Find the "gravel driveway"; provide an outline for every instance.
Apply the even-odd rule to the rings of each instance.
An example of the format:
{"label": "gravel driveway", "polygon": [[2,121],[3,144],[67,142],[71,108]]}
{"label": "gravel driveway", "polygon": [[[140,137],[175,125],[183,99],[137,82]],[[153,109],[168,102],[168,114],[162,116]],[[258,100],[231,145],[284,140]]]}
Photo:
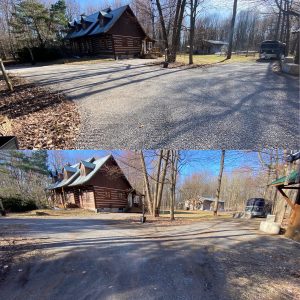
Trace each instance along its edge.
{"label": "gravel driveway", "polygon": [[78,143],[78,148],[125,149],[158,148],[164,147],[198,149],[212,148],[241,149],[253,149],[261,146],[289,146],[289,148],[299,148],[299,83],[297,78],[273,73],[271,63],[240,63],[217,65],[209,68],[185,69],[166,69],[156,66],[144,65],[149,61],[136,59],[113,62],[93,64],[42,66],[10,69],[13,73],[18,73],[32,80],[64,92],[78,104],[82,120],[82,128]]}
{"label": "gravel driveway", "polygon": [[41,240],[34,248],[40,250],[40,255],[10,267],[6,277],[0,284],[1,298],[6,300],[17,299],[79,299],[201,299],[300,299],[300,279],[299,266],[300,244],[282,237],[264,235],[257,232],[258,220],[216,220],[177,226],[157,226],[153,224],[141,224],[105,219],[101,219],[101,215],[94,218],[68,218],[62,219],[46,218],[14,219],[10,218],[0,219],[0,226],[13,226],[19,230],[14,233],[21,238]]}

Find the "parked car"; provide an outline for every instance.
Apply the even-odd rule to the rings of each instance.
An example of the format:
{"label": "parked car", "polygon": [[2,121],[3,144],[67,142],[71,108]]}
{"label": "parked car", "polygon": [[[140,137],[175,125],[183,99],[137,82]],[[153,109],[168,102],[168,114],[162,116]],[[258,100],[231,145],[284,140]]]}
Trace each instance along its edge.
{"label": "parked car", "polygon": [[264,217],[271,212],[271,208],[269,202],[262,198],[251,198],[246,201],[245,214],[250,216],[251,217]]}
{"label": "parked car", "polygon": [[283,58],[285,53],[286,44],[283,43],[279,41],[273,40],[265,40],[267,41],[263,41],[260,46],[260,53],[259,55],[260,59],[277,59],[279,60]]}

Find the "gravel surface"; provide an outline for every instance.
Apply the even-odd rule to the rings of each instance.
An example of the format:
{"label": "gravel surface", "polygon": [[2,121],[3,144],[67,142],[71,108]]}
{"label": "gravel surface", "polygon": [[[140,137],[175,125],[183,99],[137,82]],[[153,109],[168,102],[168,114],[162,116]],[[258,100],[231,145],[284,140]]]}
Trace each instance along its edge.
{"label": "gravel surface", "polygon": [[58,65],[9,69],[14,73],[18,73],[30,79],[62,91],[78,104],[82,121],[82,130],[77,144],[78,148],[125,149],[158,148],[165,147],[191,149],[223,148],[230,149],[256,149],[260,146],[278,146],[299,149],[299,85],[298,78],[274,73],[272,69],[272,63],[238,63],[219,65],[207,68],[185,69],[164,69],[158,66],[144,65],[150,61],[137,59],[97,64]]}
{"label": "gravel surface", "polygon": [[0,219],[0,227],[18,225],[20,236],[39,241],[34,247],[40,249],[40,254],[24,262],[11,266],[4,282],[0,282],[1,298],[6,299],[118,299],[264,299],[299,299],[300,293],[299,259],[300,251],[300,244],[282,237],[264,235],[257,231],[259,220],[216,220],[177,226],[162,227],[151,224],[127,224],[122,221],[110,220],[100,215],[91,219],[77,218],[57,219],[29,218],[10,218]]}

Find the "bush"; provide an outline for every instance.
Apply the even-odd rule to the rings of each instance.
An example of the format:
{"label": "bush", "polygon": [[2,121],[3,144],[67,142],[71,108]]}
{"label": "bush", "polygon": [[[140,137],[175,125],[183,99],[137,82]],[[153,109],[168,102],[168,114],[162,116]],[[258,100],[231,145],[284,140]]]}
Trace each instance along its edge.
{"label": "bush", "polygon": [[[31,49],[35,60],[35,62],[44,62],[51,61],[63,58],[65,57],[65,55],[62,49],[57,47],[35,47]],[[19,59],[21,63],[31,62],[31,57],[28,48],[22,48],[17,52],[18,54]]]}
{"label": "bush", "polygon": [[32,210],[37,209],[37,206],[33,200],[25,200],[18,198],[10,197],[12,198],[5,198],[2,200],[5,210],[11,212],[23,212]]}

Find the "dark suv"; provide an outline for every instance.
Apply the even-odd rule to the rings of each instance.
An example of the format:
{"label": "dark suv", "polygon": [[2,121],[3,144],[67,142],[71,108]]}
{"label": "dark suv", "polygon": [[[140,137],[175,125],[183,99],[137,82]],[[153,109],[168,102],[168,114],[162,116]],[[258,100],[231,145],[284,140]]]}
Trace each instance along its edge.
{"label": "dark suv", "polygon": [[266,203],[265,199],[261,198],[252,198],[246,201],[245,213],[249,215],[249,213],[251,217],[266,217],[267,214],[270,213],[270,209],[268,204]]}

